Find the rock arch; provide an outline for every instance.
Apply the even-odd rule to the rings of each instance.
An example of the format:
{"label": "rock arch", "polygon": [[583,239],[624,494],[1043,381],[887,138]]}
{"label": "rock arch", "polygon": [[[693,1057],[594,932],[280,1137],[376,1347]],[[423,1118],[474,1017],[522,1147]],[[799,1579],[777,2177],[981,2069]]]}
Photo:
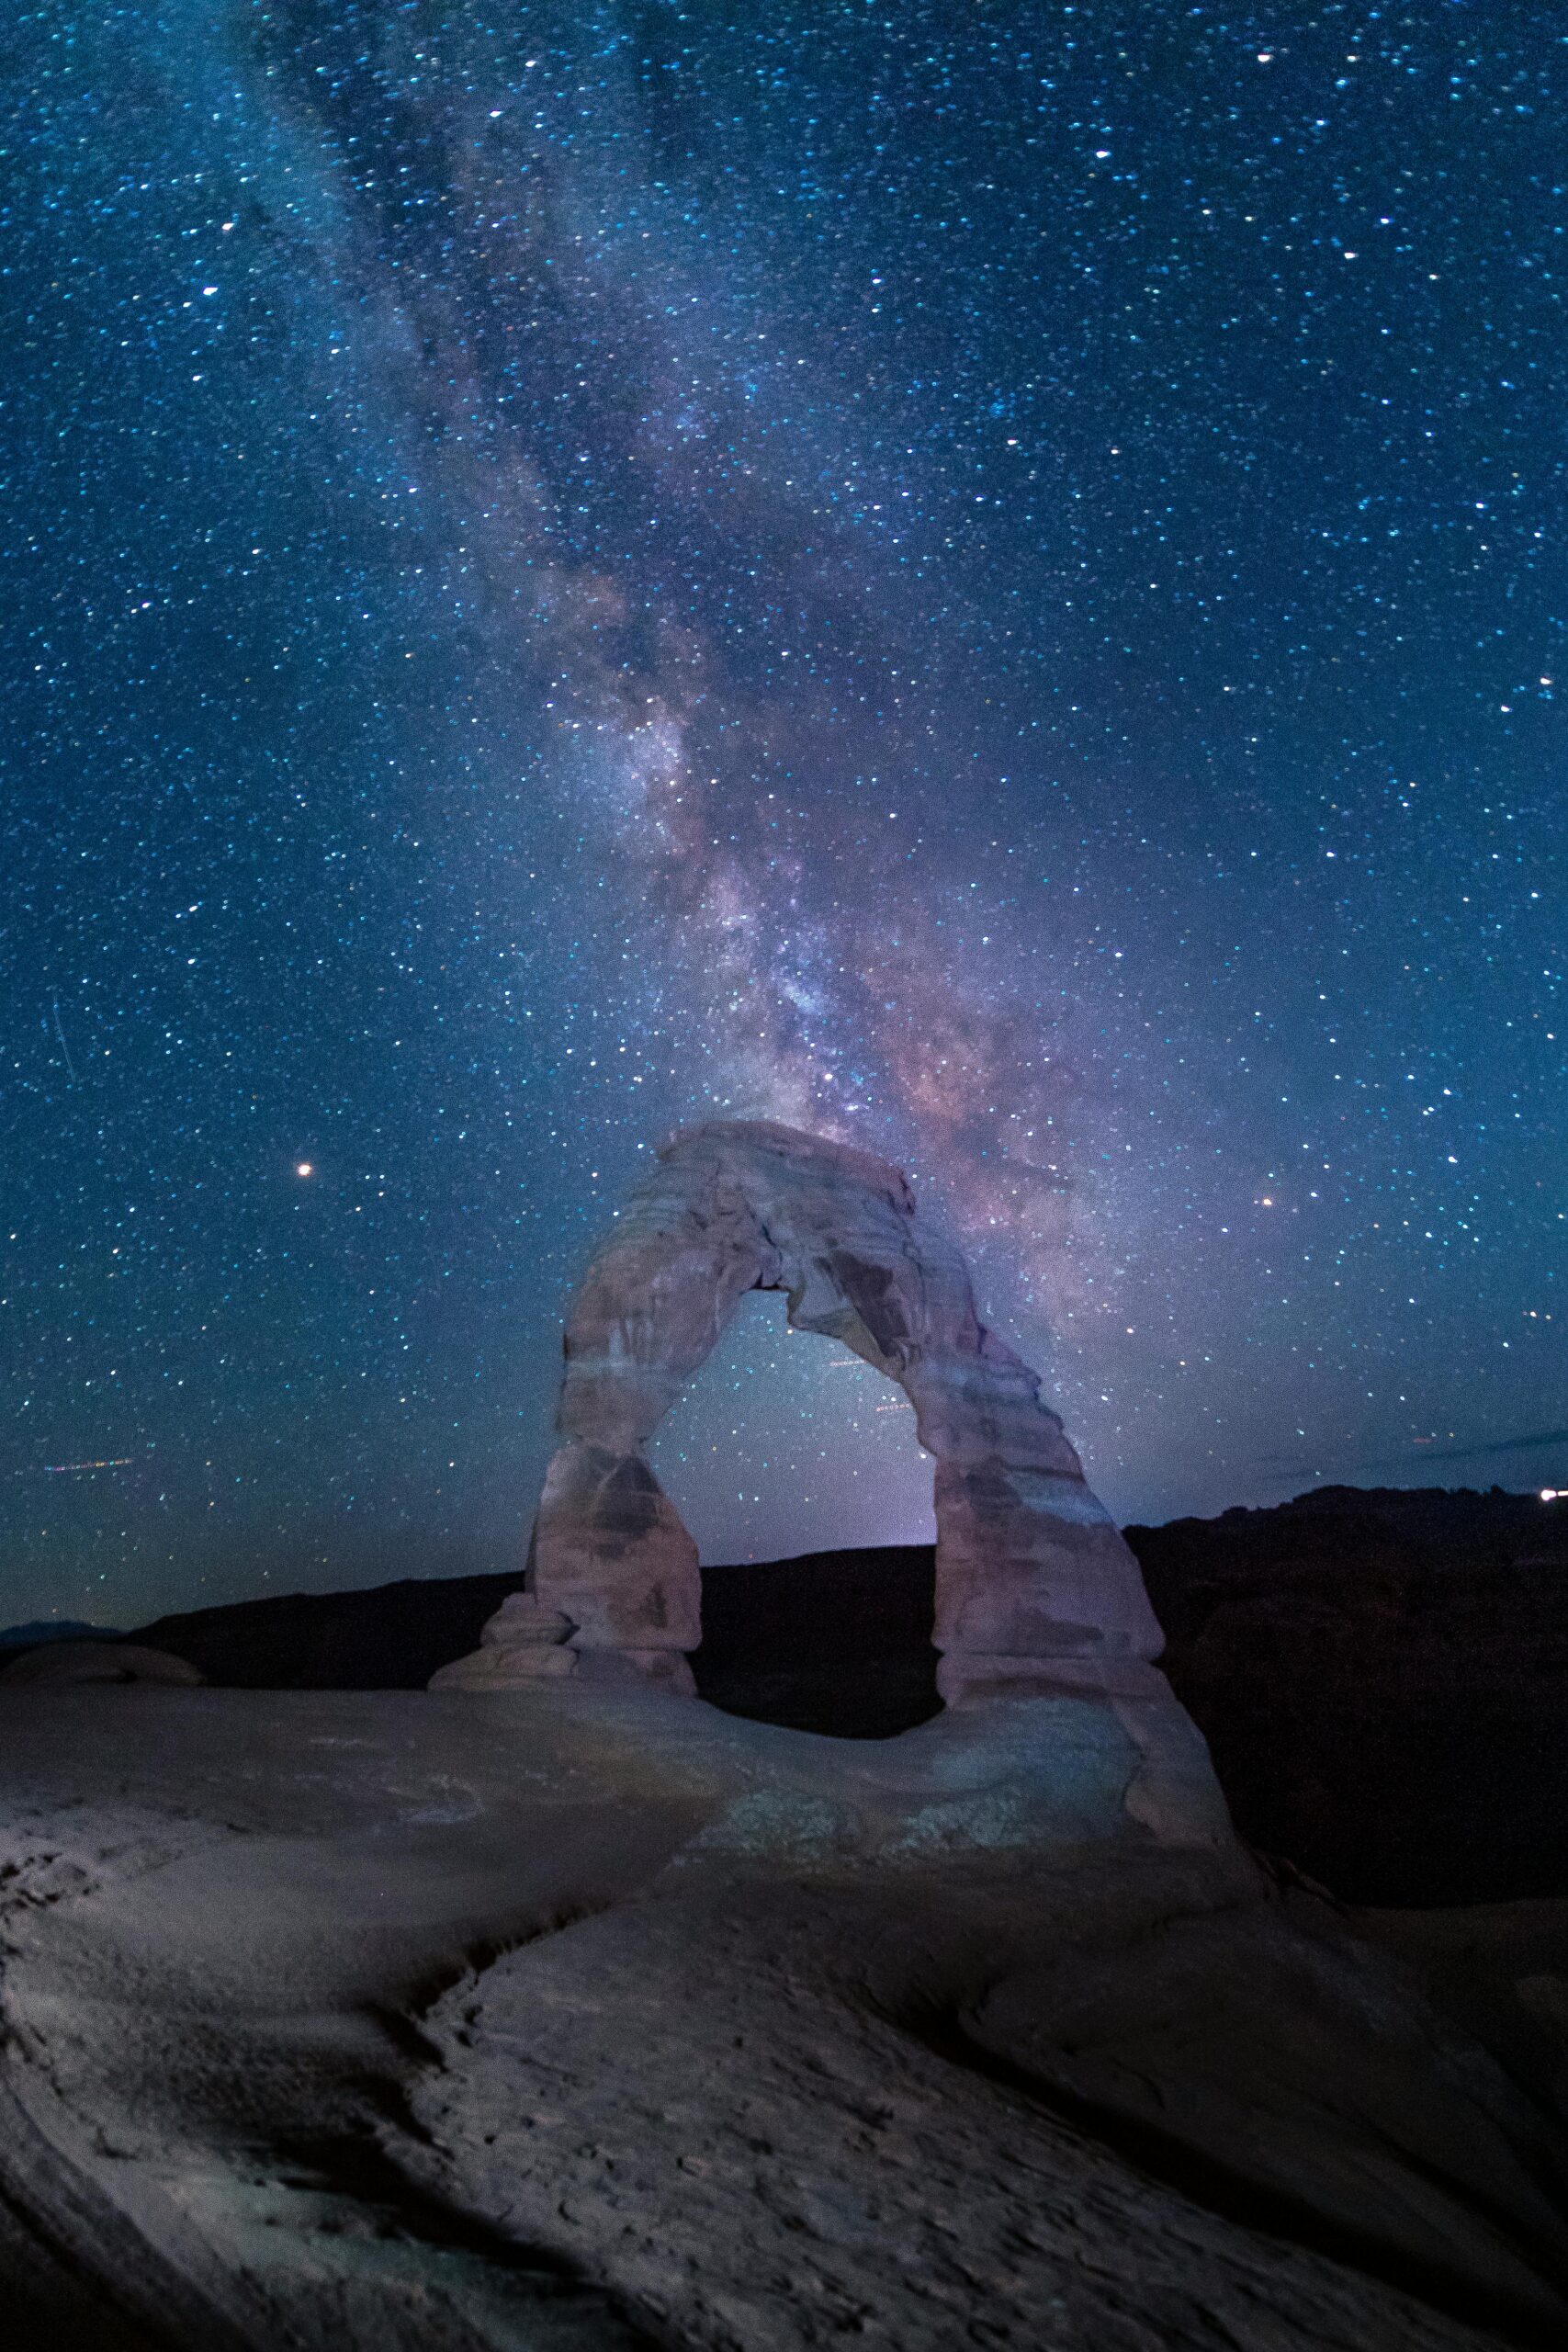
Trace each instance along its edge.
{"label": "rock arch", "polygon": [[1134,1701],[1168,1695],[1150,1665],[1163,1643],[1131,1550],[1088,1486],[1058,1417],[1041,1401],[1039,1376],[980,1322],[962,1254],[919,1209],[905,1176],[877,1158],[770,1122],[711,1122],[676,1134],[625,1204],[581,1279],[567,1323],[557,1451],[547,1471],[524,1584],[484,1629],[484,1647],[435,1679],[448,1687],[482,1687],[583,1670],[599,1679],[637,1670],[683,1692],[694,1688],[685,1655],[701,1638],[697,1548],[655,1476],[643,1449],[668,1408],[715,1344],[747,1290],[784,1290],[792,1326],[836,1339],[903,1387],[914,1408],[920,1442],[935,1457],[936,1596],[934,1634],[943,1698],[1098,1692]]}

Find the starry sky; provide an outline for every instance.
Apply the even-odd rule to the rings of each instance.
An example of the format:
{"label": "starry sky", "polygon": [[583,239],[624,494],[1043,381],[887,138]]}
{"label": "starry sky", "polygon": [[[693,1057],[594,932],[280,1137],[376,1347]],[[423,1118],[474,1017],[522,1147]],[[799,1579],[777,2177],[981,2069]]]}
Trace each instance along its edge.
{"label": "starry sky", "polygon": [[[3,84],[0,954],[2,971],[0,1621],[53,1612],[116,1623],[256,1592],[503,1567],[519,1558],[548,1445],[560,1318],[573,1275],[659,1137],[682,1120],[761,1113],[897,1159],[970,1249],[986,1312],[1044,1371],[1098,1487],[1125,1520],[1278,1499],[1317,1482],[1568,1485],[1563,842],[1568,41],[1552,0],[1301,7],[791,0],[742,11],[700,0],[47,0],[6,14]],[[662,1430],[655,1459],[710,1559],[918,1536],[929,1528],[930,1472],[896,1392],[757,1299]]]}

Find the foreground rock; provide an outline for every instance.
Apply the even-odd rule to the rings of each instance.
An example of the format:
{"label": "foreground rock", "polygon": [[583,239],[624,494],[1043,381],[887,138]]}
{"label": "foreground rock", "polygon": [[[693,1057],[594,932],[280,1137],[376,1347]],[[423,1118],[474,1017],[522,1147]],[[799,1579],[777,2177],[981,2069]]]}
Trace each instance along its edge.
{"label": "foreground rock", "polygon": [[742,1722],[639,1683],[616,1692],[570,1679],[492,1697],[137,1690],[14,1693],[1,1712],[0,2284],[18,2346],[390,2352],[688,2345],[722,2352],[806,2352],[846,2337],[919,2352],[967,2342],[1063,2352],[1462,2352],[1562,2339],[1562,2134],[1547,2103],[1563,2038],[1542,1986],[1567,1981],[1554,1919],[1521,1925],[1501,1984],[1461,2016],[1472,1973],[1453,1939],[1429,1972],[1413,1945],[1394,1965],[1321,1904],[1272,1892],[1214,1820],[1177,1831],[1121,1801],[1140,1753],[1102,1703],[1054,1699],[951,1711],[894,1741],[847,1745]]}

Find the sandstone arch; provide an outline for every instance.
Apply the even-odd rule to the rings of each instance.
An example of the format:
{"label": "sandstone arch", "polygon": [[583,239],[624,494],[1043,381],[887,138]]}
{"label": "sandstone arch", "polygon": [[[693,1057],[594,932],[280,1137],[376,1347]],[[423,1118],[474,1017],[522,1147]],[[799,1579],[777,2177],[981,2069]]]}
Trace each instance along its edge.
{"label": "sandstone arch", "polygon": [[979,1320],[964,1261],[951,1240],[920,1212],[902,1173],[870,1155],[767,1122],[712,1122],[676,1134],[626,1203],[580,1283],[567,1324],[557,1450],[547,1475],[524,1587],[485,1627],[484,1648],[435,1678],[447,1687],[477,1687],[585,1670],[601,1678],[637,1669],[682,1691],[693,1688],[685,1655],[701,1639],[697,1549],[650,1468],[644,1447],[682,1387],[708,1354],[748,1289],[784,1290],[792,1326],[837,1339],[904,1388],[915,1410],[919,1440],[935,1458],[936,1594],[934,1633],[942,1697],[1090,1693],[1131,1700],[1168,1697],[1150,1663],[1163,1645],[1134,1555],[1088,1486],[1058,1418],[1041,1400],[1039,1377]]}

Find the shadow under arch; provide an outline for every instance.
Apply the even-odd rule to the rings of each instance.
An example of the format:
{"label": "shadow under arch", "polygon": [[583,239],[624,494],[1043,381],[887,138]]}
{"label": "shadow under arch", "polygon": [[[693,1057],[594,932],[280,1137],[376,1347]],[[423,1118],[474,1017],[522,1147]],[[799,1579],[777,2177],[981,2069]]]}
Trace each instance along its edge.
{"label": "shadow under arch", "polygon": [[525,1584],[485,1629],[485,1650],[443,1677],[470,1688],[581,1668],[602,1679],[637,1671],[679,1692],[694,1690],[688,1657],[701,1639],[701,1587],[696,1545],[654,1474],[645,1448],[667,1410],[750,1289],[785,1291],[791,1326],[834,1339],[900,1385],[913,1406],[919,1442],[933,1456],[936,1540],[933,1630],[942,1699],[1098,1693],[1122,1702],[1168,1702],[1168,1690],[1150,1664],[1162,1642],[1134,1558],[1089,1487],[1059,1419],[1041,1400],[1039,1376],[979,1321],[965,1262],[950,1238],[919,1210],[902,1173],[871,1156],[770,1122],[712,1122],[674,1136],[625,1204],[581,1282],[567,1322],[557,1451],[546,1476]]}

